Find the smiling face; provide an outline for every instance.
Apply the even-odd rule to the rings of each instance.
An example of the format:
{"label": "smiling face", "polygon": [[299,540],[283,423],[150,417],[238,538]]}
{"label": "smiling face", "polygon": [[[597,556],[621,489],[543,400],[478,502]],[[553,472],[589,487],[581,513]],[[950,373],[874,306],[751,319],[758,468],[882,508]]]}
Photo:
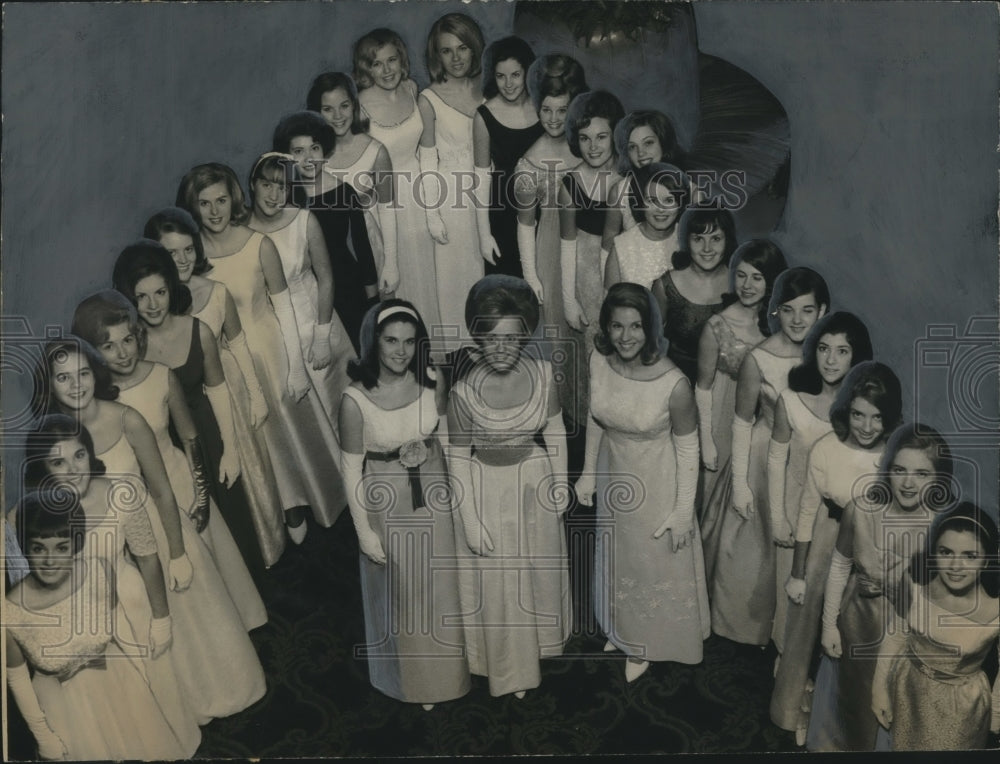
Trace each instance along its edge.
{"label": "smiling face", "polygon": [[565,134],[565,123],[570,97],[568,93],[560,96],[546,96],[542,101],[539,109],[538,116],[543,128],[550,137],[559,138]]}
{"label": "smiling face", "polygon": [[170,254],[177,268],[181,283],[187,283],[192,276],[197,257],[193,238],[186,234],[174,232],[162,234],[159,241]]}
{"label": "smiling face", "polygon": [[840,382],[850,369],[853,357],[853,350],[845,333],[825,334],[819,338],[816,348],[816,364],[823,381],[830,385],[834,385]]}
{"label": "smiling face", "polygon": [[281,214],[286,202],[287,187],[283,178],[258,177],[253,182],[254,212],[263,219],[273,218]]}
{"label": "smiling face", "polygon": [[471,48],[455,35],[447,32],[439,34],[438,41],[438,50],[439,58],[446,74],[449,79],[460,79],[466,77],[471,70],[473,53]]}
{"label": "smiling face", "polygon": [[137,281],[134,288],[136,307],[141,319],[151,326],[159,326],[169,312],[170,306],[170,292],[166,281],[160,274],[152,274]]}
{"label": "smiling face", "polygon": [[924,493],[936,478],[934,466],[927,452],[921,449],[904,448],[899,450],[889,467],[888,475],[891,492],[898,506],[904,510],[914,510],[923,504]]}
{"label": "smiling face", "polygon": [[59,405],[69,412],[78,411],[85,408],[93,399],[95,388],[95,378],[86,357],[76,352],[60,352],[52,359],[50,385],[53,397]]}
{"label": "smiling face", "polygon": [[230,193],[226,183],[220,181],[207,186],[198,193],[198,212],[202,227],[212,233],[220,234],[229,226],[232,210],[232,202]]}
{"label": "smiling face", "polygon": [[661,232],[670,231],[677,222],[681,214],[681,207],[675,195],[670,189],[659,183],[651,183],[646,190],[644,210],[645,225],[654,231]]}
{"label": "smiling face", "polygon": [[645,125],[634,128],[631,132],[628,139],[627,150],[630,164],[635,168],[662,161],[663,153],[660,141],[650,126]]}
{"label": "smiling face", "polygon": [[868,449],[877,445],[880,441],[884,432],[884,426],[881,412],[875,405],[863,398],[857,397],[851,401],[848,414],[848,441],[861,448]]}
{"label": "smiling face", "polygon": [[320,103],[320,114],[333,129],[338,138],[343,136],[350,132],[354,113],[354,104],[346,90],[342,86],[323,93]]}
{"label": "smiling face", "polygon": [[479,336],[478,341],[484,358],[491,368],[501,373],[507,372],[514,368],[519,360],[522,346],[527,338],[522,320],[518,317],[511,316],[500,318],[491,330]]}
{"label": "smiling face", "polygon": [[940,580],[951,594],[960,595],[969,592],[978,582],[980,574],[985,568],[987,563],[985,550],[973,531],[946,529],[941,534],[934,549]]}
{"label": "smiling face", "polygon": [[506,101],[510,103],[515,103],[525,94],[525,74],[524,69],[518,60],[512,58],[499,62],[496,66],[494,76],[499,95]]}
{"label": "smiling face", "polygon": [[819,306],[813,293],[810,292],[783,303],[777,308],[778,316],[782,331],[788,339],[797,344],[802,343],[808,332],[825,311]]}
{"label": "smiling face", "polygon": [[90,455],[85,445],[78,438],[69,438],[55,443],[45,458],[44,463],[46,473],[55,478],[58,484],[72,485],[81,494],[86,493],[91,478],[90,469]]}
{"label": "smiling face", "polygon": [[613,133],[608,120],[602,117],[594,117],[586,127],[580,129],[578,140],[580,154],[590,167],[599,168],[613,158]]}
{"label": "smiling face", "polygon": [[127,322],[124,322],[107,328],[107,339],[96,348],[105,360],[113,376],[120,377],[128,376],[134,371],[139,360],[139,344],[138,339]]}
{"label": "smiling face", "polygon": [[402,62],[398,51],[394,45],[386,44],[378,48],[370,67],[373,80],[376,86],[388,91],[393,91],[398,86],[402,79]]}
{"label": "smiling face", "polygon": [[416,327],[411,323],[403,321],[388,322],[383,328],[378,340],[378,347],[380,374],[387,374],[393,376],[402,376],[407,372],[415,354],[416,348]]}
{"label": "smiling face", "polygon": [[734,286],[736,295],[743,306],[752,307],[759,305],[766,295],[767,288],[766,279],[763,273],[753,266],[742,261],[736,267],[734,274]]}
{"label": "smiling face", "polygon": [[303,135],[291,138],[289,145],[289,153],[293,158],[301,176],[307,179],[314,179],[319,171],[320,163],[324,158],[323,148],[320,143],[316,141],[310,136]]}
{"label": "smiling face", "polygon": [[25,555],[31,572],[37,581],[49,588],[56,588],[65,582],[71,574],[74,558],[71,538],[59,536],[37,538],[33,537],[28,539],[25,551]]}
{"label": "smiling face", "polygon": [[714,227],[703,233],[690,233],[688,237],[688,245],[693,265],[704,271],[713,271],[723,263],[726,247],[726,233],[718,227]]}
{"label": "smiling face", "polygon": [[646,335],[643,327],[641,314],[635,308],[627,307],[615,307],[611,313],[607,331],[609,340],[620,360],[627,363],[638,357],[642,350],[646,339]]}

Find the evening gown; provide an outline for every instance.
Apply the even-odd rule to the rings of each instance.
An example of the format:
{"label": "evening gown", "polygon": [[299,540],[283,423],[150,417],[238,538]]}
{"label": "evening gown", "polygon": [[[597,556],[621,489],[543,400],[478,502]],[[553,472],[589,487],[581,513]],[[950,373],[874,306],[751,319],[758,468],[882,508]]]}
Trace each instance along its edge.
{"label": "evening gown", "polygon": [[339,468],[339,445],[316,393],[312,388],[300,401],[291,401],[286,392],[288,361],[281,332],[268,298],[259,253],[264,236],[254,231],[240,250],[232,254],[211,259],[213,277],[226,285],[234,299],[258,377],[271,412],[261,426],[274,472],[283,509],[309,505],[317,522],[324,527],[331,527],[346,504],[346,496]]}
{"label": "evening gown", "polygon": [[443,202],[439,209],[448,237],[448,244],[434,243],[434,256],[437,278],[438,310],[444,333],[442,344],[446,350],[453,350],[470,339],[465,323],[465,302],[472,287],[484,274],[484,261],[480,254],[476,210],[470,194],[459,194],[459,184],[462,177],[472,177],[474,170],[472,142],[473,118],[449,105],[430,87],[421,92],[435,112],[435,143],[438,156],[438,171],[444,180],[442,190]]}
{"label": "evening gown", "polygon": [[629,655],[651,661],[674,661],[693,665],[702,662],[704,641],[711,633],[710,613],[700,534],[692,514],[694,536],[688,544],[674,553],[667,535],[655,540],[651,535],[674,510],[677,467],[668,402],[674,389],[684,376],[676,367],[649,381],[630,380],[615,372],[606,357],[594,351],[591,356],[591,415],[603,430],[598,461],[595,573],[595,614],[609,641]]}
{"label": "evening gown", "polygon": [[[328,173],[348,184],[356,191],[363,208],[365,224],[377,271],[381,275],[384,262],[384,245],[380,219],[380,212],[373,198],[376,183],[375,164],[378,153],[383,145],[372,137],[368,144],[356,160],[346,168],[325,168]],[[386,214],[397,214],[391,211]]]}
{"label": "evening gown", "polygon": [[[353,187],[345,182],[316,196],[307,196],[302,185],[293,187],[292,200],[295,205],[313,212],[322,230],[330,261],[334,284],[334,307],[356,352],[359,347],[360,328],[365,314],[372,303],[372,299],[366,296],[365,287],[377,284],[378,277],[361,201]],[[295,291],[292,296],[295,305]]]}
{"label": "evening gown", "polygon": [[369,134],[384,145],[389,154],[396,180],[397,253],[400,283],[395,296],[409,301],[415,305],[429,331],[433,334],[432,326],[439,323],[437,278],[435,268],[434,248],[435,244],[428,231],[425,210],[416,197],[420,169],[417,157],[417,149],[423,130],[423,123],[416,101],[415,84],[408,80],[399,86],[407,90],[412,101],[412,111],[405,119],[395,124],[381,124],[366,113],[370,120]]}
{"label": "evening gown", "polygon": [[273,242],[278,252],[295,314],[301,349],[313,388],[335,433],[338,427],[340,397],[350,381],[346,371],[348,362],[356,356],[355,351],[336,309],[332,314],[328,338],[332,356],[331,362],[325,369],[315,370],[307,359],[318,318],[318,285],[312,269],[305,264],[308,245],[307,229],[310,211],[303,209],[283,228],[266,234]]}
{"label": "evening gown", "polygon": [[[254,528],[248,499],[243,487],[242,475],[228,488],[220,481],[218,472],[224,446],[216,416],[204,391],[204,358],[199,329],[200,321],[193,319],[188,355],[184,363],[172,369],[180,383],[206,456],[206,467],[210,481],[210,492],[248,568],[255,576],[263,571],[265,564]],[[230,446],[234,448],[238,445],[234,443]]]}
{"label": "evening gown", "polygon": [[482,557],[470,552],[461,522],[456,521],[460,593],[470,671],[488,677],[491,696],[497,696],[535,688],[541,683],[539,658],[561,655],[572,625],[566,538],[561,514],[538,499],[545,497],[554,473],[547,453],[535,440],[547,421],[548,392],[553,383],[551,366],[547,362],[530,360],[527,366],[537,381],[528,400],[515,407],[499,409],[489,407],[466,376],[454,384],[450,393],[472,421],[472,488],[462,500],[472,500],[493,541],[495,549]]}
{"label": "evening gown", "polygon": [[709,318],[723,309],[721,297],[718,303],[700,304],[691,302],[678,291],[673,278],[674,271],[668,271],[661,279],[666,299],[666,307],[663,312],[664,334],[669,342],[667,357],[674,361],[693,384],[697,377],[698,347],[702,329]]}
{"label": "evening gown", "polygon": [[250,424],[250,399],[244,374],[229,348],[223,330],[226,314],[227,289],[222,283],[214,282],[205,305],[192,315],[210,328],[219,346],[219,354],[230,395],[241,468],[240,479],[247,497],[251,520],[265,566],[270,567],[280,559],[287,543],[281,502],[272,465],[269,457],[263,427],[253,428]]}
{"label": "evening gown", "polygon": [[[172,620],[173,641],[169,651],[183,699],[200,724],[241,711],[262,697],[265,690],[265,680],[262,668],[239,611],[234,603],[209,550],[178,500],[179,518],[185,549],[193,570],[192,584],[182,592],[173,591],[167,578],[170,558],[165,531],[150,498],[148,513],[164,572],[168,603]],[[96,456],[105,464],[109,479],[126,482],[115,489],[144,496],[146,490],[137,458],[123,431],[114,445]],[[132,622],[133,632],[139,636],[148,634],[149,622]]]}
{"label": "evening gown", "polygon": [[114,586],[100,559],[87,564],[77,587],[63,599],[37,611],[22,604],[23,583],[8,594],[4,624],[35,671],[31,682],[47,723],[66,746],[69,760],[174,760],[192,757],[200,740],[175,731],[168,716],[147,683],[141,664],[125,657],[107,626],[114,620],[115,600]]}
{"label": "evening gown", "polygon": [[644,235],[641,226],[634,226],[614,238],[614,246],[618,261],[621,281],[636,283],[650,289],[655,281],[672,268],[672,254],[677,249],[676,234],[676,226],[674,234],[661,241],[654,241]]}
{"label": "evening gown", "polygon": [[988,742],[992,704],[1000,700],[1000,683],[995,683],[991,701],[990,684],[981,666],[989,651],[998,647],[999,618],[985,624],[951,612],[930,601],[925,588],[904,578],[909,588],[910,605],[904,616],[905,643],[894,658],[889,673],[888,687],[893,717],[890,730],[893,751],[968,750],[985,748]]}
{"label": "evening gown", "polygon": [[588,323],[583,332],[571,331],[577,346],[578,372],[571,408],[565,411],[571,419],[578,423],[585,423],[589,404],[589,371],[586,360],[594,346],[594,338],[599,330],[599,313],[604,297],[603,276],[606,257],[601,253],[601,241],[608,206],[607,202],[595,200],[588,196],[576,173],[571,171],[564,174],[562,182],[576,210],[576,296]]}
{"label": "evening gown", "polygon": [[517,241],[517,208],[513,189],[515,167],[523,155],[545,132],[539,121],[525,128],[511,128],[499,121],[484,103],[477,110],[484,122],[490,138],[490,156],[492,163],[489,222],[491,232],[500,251],[500,258],[496,264],[485,263],[485,274],[500,273],[524,278]]}
{"label": "evening gown", "polygon": [[[365,480],[369,485],[358,493],[372,499],[367,505],[367,519],[386,551],[386,565],[376,565],[364,554],[359,555],[366,638],[365,653],[372,685],[386,695],[405,702],[432,704],[461,697],[470,690],[470,674],[464,651],[464,636],[460,618],[455,532],[441,444],[434,432],[438,422],[434,390],[424,387],[419,398],[400,408],[383,410],[358,388],[350,387],[343,393],[357,404],[364,418]],[[423,442],[429,455],[418,471],[418,483],[414,483],[398,458],[402,445]],[[419,484],[421,492],[415,506],[413,493]],[[375,500],[380,491],[388,501]]]}
{"label": "evening gown", "polygon": [[716,554],[711,584],[712,628],[716,634],[741,643],[766,646],[770,638],[775,605],[775,559],[768,504],[766,461],[777,398],[788,385],[788,371],[800,362],[800,357],[778,357],[759,346],[750,351],[760,371],[761,381],[756,418],[752,427],[749,462],[747,474],[756,510],[750,519],[744,520],[731,506],[731,466],[729,479],[717,481],[709,503],[719,507],[720,519],[712,530],[718,536],[710,542]]}

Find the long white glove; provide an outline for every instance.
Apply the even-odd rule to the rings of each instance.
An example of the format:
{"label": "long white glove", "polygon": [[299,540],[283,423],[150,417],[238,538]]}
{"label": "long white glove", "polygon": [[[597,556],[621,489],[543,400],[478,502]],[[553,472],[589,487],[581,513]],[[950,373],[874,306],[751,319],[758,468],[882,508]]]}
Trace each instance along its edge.
{"label": "long white glove", "polygon": [[380,288],[383,293],[392,293],[399,287],[400,277],[398,267],[397,232],[397,223],[395,210],[391,204],[380,202],[376,206],[379,225],[382,233],[383,247],[383,261]]}
{"label": "long white glove", "polygon": [[473,481],[471,450],[471,445],[460,446],[450,443],[447,449],[448,472],[452,487],[452,495],[459,512],[467,545],[471,551],[480,556],[485,555],[494,550],[494,543],[488,530],[478,514],[475,485]]}
{"label": "long white glove", "polygon": [[220,482],[230,488],[240,475],[240,466],[236,432],[229,393],[227,383],[223,382],[211,387],[205,386],[204,390],[219,426],[223,447],[223,451],[218,468],[218,475]]}
{"label": "long white glove", "polygon": [[347,494],[349,509],[358,538],[361,551],[373,562],[380,565],[386,564],[386,557],[382,543],[370,524],[364,501],[364,490],[362,479],[364,455],[342,451],[341,460],[341,469]]}
{"label": "long white glove", "polygon": [[249,400],[250,425],[255,428],[265,420],[269,412],[267,402],[255,370],[246,339],[245,332],[241,331],[236,337],[229,341],[229,347],[244,378]]}
{"label": "long white glove", "polygon": [[310,380],[305,366],[299,339],[295,313],[290,298],[290,290],[286,289],[279,293],[270,295],[271,302],[280,328],[288,362],[288,376],[286,382],[286,392],[293,401],[297,401],[306,395],[310,387]]}
{"label": "long white glove", "polygon": [[718,468],[718,455],[712,428],[713,402],[713,392],[711,388],[705,390],[695,384],[694,393],[698,416],[702,463],[707,470],[715,472]]}
{"label": "long white glove", "polygon": [[44,713],[40,707],[31,682],[26,662],[16,666],[7,668],[7,682],[19,710],[37,743],[40,759],[59,760],[68,758],[68,751],[63,741],[50,727]]}
{"label": "long white glove", "polygon": [[535,293],[540,304],[544,304],[544,293],[543,286],[537,274],[536,257],[536,228],[532,225],[525,224],[519,221],[517,225],[516,236],[524,278]]}
{"label": "long white glove", "polygon": [[314,324],[307,361],[312,365],[313,370],[319,371],[329,366],[332,359],[331,337],[332,321],[322,324]]}
{"label": "long white glove", "polygon": [[428,230],[432,238],[438,243],[443,245],[448,243],[448,233],[436,203],[441,195],[438,170],[438,155],[436,147],[418,146],[417,150],[420,173],[420,185]]}
{"label": "long white glove", "polygon": [[494,265],[500,260],[501,253],[495,239],[492,235],[489,218],[491,181],[489,168],[475,167],[475,178],[474,195],[476,207],[476,217],[480,255],[487,263]]}
{"label": "long white glove", "polygon": [[600,445],[604,432],[603,428],[588,413],[585,440],[585,454],[584,465],[580,477],[575,485],[578,502],[582,505],[591,507],[594,503],[594,496],[596,489],[596,474]]}
{"label": "long white glove", "polygon": [[734,419],[732,427],[732,454],[731,458],[732,474],[732,501],[733,507],[738,514],[745,519],[752,517],[755,511],[753,494],[748,483],[748,474],[752,424],[737,415]]}
{"label": "long white glove", "polygon": [[821,645],[830,657],[839,658],[842,653],[842,641],[837,622],[840,613],[841,603],[853,564],[852,560],[846,557],[835,549],[832,557],[824,594],[824,603],[822,615],[822,626]]}
{"label": "long white glove", "polygon": [[888,730],[891,725],[893,716],[892,699],[889,690],[889,676],[896,657],[902,655],[906,644],[907,638],[902,621],[890,610],[889,622],[891,625],[882,636],[872,683],[871,709],[881,725]]}
{"label": "long white glove", "polygon": [[771,438],[769,444],[767,460],[768,498],[770,511],[771,531],[774,543],[783,547],[794,547],[794,531],[788,521],[785,509],[785,487],[787,460],[790,447],[790,442],[781,443]]}
{"label": "long white glove", "polygon": [[675,552],[687,545],[693,528],[694,505],[698,479],[698,436],[694,431],[685,435],[672,435],[676,456],[676,489],[674,509],[654,534],[654,538],[659,538],[669,529],[671,536],[671,549]]}
{"label": "long white glove", "polygon": [[172,642],[172,620],[170,614],[161,618],[155,618],[151,619],[149,630],[148,639],[151,658],[155,659],[163,655],[170,646]]}
{"label": "long white glove", "polygon": [[561,410],[548,418],[542,433],[553,474],[552,497],[559,515],[564,514],[569,507],[570,499],[570,489],[568,481],[568,458],[566,432]]}
{"label": "long white glove", "polygon": [[577,269],[576,250],[576,240],[570,240],[560,239],[561,288],[566,322],[575,330],[582,331],[588,323],[583,310],[576,297],[576,273]]}

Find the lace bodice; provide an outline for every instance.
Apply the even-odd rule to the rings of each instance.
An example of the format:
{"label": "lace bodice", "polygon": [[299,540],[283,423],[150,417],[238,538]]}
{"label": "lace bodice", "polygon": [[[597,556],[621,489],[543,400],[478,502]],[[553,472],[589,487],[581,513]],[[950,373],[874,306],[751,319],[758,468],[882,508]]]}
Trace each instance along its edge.
{"label": "lace bodice", "polygon": [[386,410],[378,406],[362,391],[354,387],[348,387],[343,394],[356,402],[364,418],[364,448],[368,451],[391,452],[410,441],[426,439],[435,431],[438,421],[434,389],[422,388],[420,396],[412,402],[399,408]]}
{"label": "lace bodice", "polygon": [[758,338],[752,342],[747,341],[737,336],[731,325],[721,313],[711,315],[707,322],[715,338],[718,347],[717,370],[734,380],[738,377],[739,369],[746,355],[759,341],[763,340],[763,335],[758,332]]}
{"label": "lace bodice", "polygon": [[471,420],[473,446],[525,445],[533,441],[537,432],[542,430],[548,418],[547,407],[550,387],[553,383],[552,368],[548,361],[525,358],[524,367],[532,376],[532,392],[528,399],[518,406],[497,409],[488,406],[477,388],[475,381],[477,370],[473,369],[468,375],[454,384],[450,395],[458,396]]}
{"label": "lace bodice", "polygon": [[663,241],[654,241],[647,238],[642,232],[641,226],[634,226],[614,238],[614,246],[618,261],[622,282],[638,283],[650,289],[655,281],[672,267],[672,254],[677,247],[676,231]]}
{"label": "lace bodice", "polygon": [[571,168],[555,170],[539,167],[523,156],[515,166],[514,173],[518,190],[522,190],[527,194],[533,194],[541,208],[553,208],[557,205],[558,195],[558,190],[563,178]]}
{"label": "lace bodice", "polygon": [[675,366],[653,380],[634,380],[626,378],[613,369],[608,358],[595,351],[591,354],[590,363],[591,394],[590,405],[591,414],[609,436],[626,438],[632,440],[650,440],[660,438],[671,429],[669,399],[676,385],[685,375]]}
{"label": "lace bodice", "polygon": [[158,552],[151,523],[147,511],[154,510],[144,483],[140,481],[122,481],[95,479],[89,490],[101,492],[107,510],[102,516],[88,511],[86,545],[87,559],[92,559],[91,555],[107,559],[114,564],[112,557],[121,552],[124,544],[134,556],[145,556]]}

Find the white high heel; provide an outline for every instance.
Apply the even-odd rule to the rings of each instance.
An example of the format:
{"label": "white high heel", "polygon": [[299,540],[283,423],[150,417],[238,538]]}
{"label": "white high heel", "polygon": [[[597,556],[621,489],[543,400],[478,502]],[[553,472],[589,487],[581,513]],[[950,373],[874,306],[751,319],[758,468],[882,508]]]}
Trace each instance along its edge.
{"label": "white high heel", "polygon": [[626,681],[630,683],[634,681],[647,671],[649,667],[649,662],[644,660],[640,661],[635,661],[630,659],[626,661],[625,673]]}

